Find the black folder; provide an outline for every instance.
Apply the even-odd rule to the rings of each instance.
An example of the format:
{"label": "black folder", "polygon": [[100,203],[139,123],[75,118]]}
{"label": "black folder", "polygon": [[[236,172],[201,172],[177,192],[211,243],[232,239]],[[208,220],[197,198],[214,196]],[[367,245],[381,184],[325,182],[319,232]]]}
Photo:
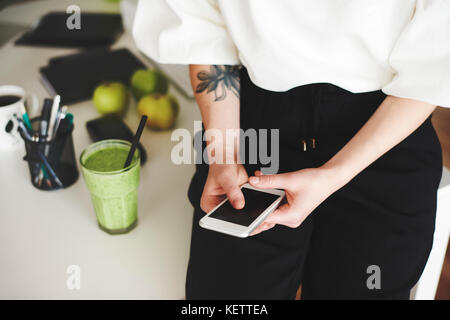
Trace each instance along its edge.
{"label": "black folder", "polygon": [[42,17],[34,28],[30,31],[24,33],[14,44],[21,45],[63,47],[71,47],[84,48],[107,47],[114,43],[118,37],[123,31],[121,16],[118,14],[94,13],[86,13],[82,12],[80,16],[80,29],[69,29],[67,25],[67,20],[72,15],[64,12],[51,12]]}
{"label": "black folder", "polygon": [[51,95],[60,94],[62,103],[67,104],[78,102],[92,98],[93,92],[97,86],[103,82],[107,82],[118,81],[128,85],[134,72],[139,69],[146,69],[145,65],[127,49],[125,48],[114,50],[92,50],[70,55],[54,58],[50,60],[48,65],[40,69],[42,80],[47,89]]}

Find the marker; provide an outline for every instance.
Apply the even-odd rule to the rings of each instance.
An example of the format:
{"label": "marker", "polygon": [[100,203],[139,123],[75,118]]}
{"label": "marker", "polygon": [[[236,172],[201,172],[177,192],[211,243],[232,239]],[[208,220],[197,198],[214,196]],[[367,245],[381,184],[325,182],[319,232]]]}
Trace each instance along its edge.
{"label": "marker", "polygon": [[42,109],[40,125],[39,130],[40,139],[42,139],[42,141],[45,141],[47,137],[50,117],[52,105],[53,104],[51,99],[44,99],[44,104]]}
{"label": "marker", "polygon": [[[39,142],[44,142],[47,140],[49,121],[51,113],[53,102],[51,99],[45,99],[41,114],[41,119],[39,129]],[[46,169],[43,163],[41,166],[40,181],[43,177],[47,182],[47,185],[49,180],[48,177],[49,177]],[[41,150],[40,151],[41,147],[43,147],[45,154],[48,154],[49,149],[48,147],[50,146],[46,145],[44,146],[38,146],[40,147],[38,151],[40,154]]]}
{"label": "marker", "polygon": [[68,130],[73,126],[73,121],[74,117],[73,114],[69,113],[67,113],[65,117],[65,119],[67,119],[69,123]]}
{"label": "marker", "polygon": [[62,118],[57,129],[56,136],[63,135],[68,132],[69,132],[72,125],[71,117],[67,115],[63,118]]}

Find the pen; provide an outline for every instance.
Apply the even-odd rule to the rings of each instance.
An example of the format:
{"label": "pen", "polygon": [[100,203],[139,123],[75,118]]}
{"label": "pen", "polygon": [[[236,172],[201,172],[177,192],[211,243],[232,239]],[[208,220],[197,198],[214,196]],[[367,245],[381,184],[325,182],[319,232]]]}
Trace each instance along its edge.
{"label": "pen", "polygon": [[40,149],[38,152],[40,157],[48,171],[52,177],[59,187],[63,187],[63,186],[62,182],[61,182],[51,166],[47,160],[47,159]]}
{"label": "pen", "polygon": [[25,104],[21,104],[20,106],[20,110],[22,115],[23,120],[25,124],[28,129],[28,130],[32,131],[32,128],[30,120],[28,114],[24,105]]}
{"label": "pen", "polygon": [[60,105],[60,101],[61,99],[59,95],[56,95],[53,100],[53,102],[50,114],[48,128],[48,135],[47,140],[53,138],[54,132],[55,124],[57,117]]}
{"label": "pen", "polygon": [[57,134],[58,130],[61,120],[62,119],[64,118],[68,108],[67,106],[64,106],[59,109],[57,114],[55,126],[53,130],[53,136],[54,138]]}
{"label": "pen", "polygon": [[35,141],[34,137],[31,136],[31,132],[28,129],[26,125],[24,120],[18,117],[17,114],[13,114],[14,118],[17,120],[19,127],[20,130],[23,134],[27,140],[31,141]]}
{"label": "pen", "polygon": [[20,121],[20,119],[16,119],[18,120],[19,128],[22,133],[25,137],[27,139],[30,141],[33,141],[33,139],[28,131],[28,130],[25,125],[24,122]]}

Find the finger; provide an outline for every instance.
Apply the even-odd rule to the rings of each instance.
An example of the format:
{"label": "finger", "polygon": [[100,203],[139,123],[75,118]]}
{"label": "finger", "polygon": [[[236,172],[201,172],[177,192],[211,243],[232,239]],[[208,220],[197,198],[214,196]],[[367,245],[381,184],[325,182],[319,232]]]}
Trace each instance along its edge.
{"label": "finger", "polygon": [[258,177],[264,174],[259,170],[256,170],[254,173],[254,175]]}
{"label": "finger", "polygon": [[233,207],[236,209],[242,209],[245,205],[245,200],[242,192],[238,185],[233,181],[235,180],[228,180],[223,182],[222,187],[224,190],[228,199]]}
{"label": "finger", "polygon": [[201,209],[206,213],[208,213],[212,210],[219,204],[222,202],[225,197],[223,196],[213,195],[209,195],[203,194],[201,198],[200,205]]}
{"label": "finger", "polygon": [[275,226],[275,224],[271,224],[263,223],[263,224],[257,227],[254,231],[253,233],[252,231],[252,235],[255,235],[265,231],[269,230]]}
{"label": "finger", "polygon": [[286,204],[279,206],[275,211],[268,215],[264,222],[269,224],[273,224],[290,225],[292,222],[292,210],[289,204],[287,202]]}
{"label": "finger", "polygon": [[263,175],[250,177],[249,181],[252,186],[259,188],[279,188],[286,189],[289,185],[290,178],[290,174],[288,173],[283,173],[281,174],[267,175]]}
{"label": "finger", "polygon": [[250,235],[251,236],[253,236],[260,233],[264,231],[266,231],[274,227],[276,225],[274,224],[269,224],[264,222],[256,228],[255,229]]}

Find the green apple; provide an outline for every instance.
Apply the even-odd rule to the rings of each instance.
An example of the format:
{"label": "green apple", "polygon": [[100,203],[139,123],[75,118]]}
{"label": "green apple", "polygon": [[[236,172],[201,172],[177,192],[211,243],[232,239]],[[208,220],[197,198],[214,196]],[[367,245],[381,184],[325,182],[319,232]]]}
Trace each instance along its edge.
{"label": "green apple", "polygon": [[155,94],[144,96],[139,102],[138,105],[138,113],[141,115],[146,115],[148,118],[147,125],[151,128],[155,130],[164,130],[168,129],[174,125],[179,109],[178,103],[175,98],[169,95]]}
{"label": "green apple", "polygon": [[128,101],[128,92],[126,86],[119,82],[112,82],[110,83],[105,83],[98,86],[95,90],[93,96],[93,102],[97,110],[101,114],[112,114],[123,115],[127,109]]}
{"label": "green apple", "polygon": [[156,70],[143,70],[137,70],[133,75],[131,79],[131,88],[136,100],[140,100],[145,95],[157,93],[162,94],[166,94],[168,91],[168,83],[167,79],[164,74]]}

